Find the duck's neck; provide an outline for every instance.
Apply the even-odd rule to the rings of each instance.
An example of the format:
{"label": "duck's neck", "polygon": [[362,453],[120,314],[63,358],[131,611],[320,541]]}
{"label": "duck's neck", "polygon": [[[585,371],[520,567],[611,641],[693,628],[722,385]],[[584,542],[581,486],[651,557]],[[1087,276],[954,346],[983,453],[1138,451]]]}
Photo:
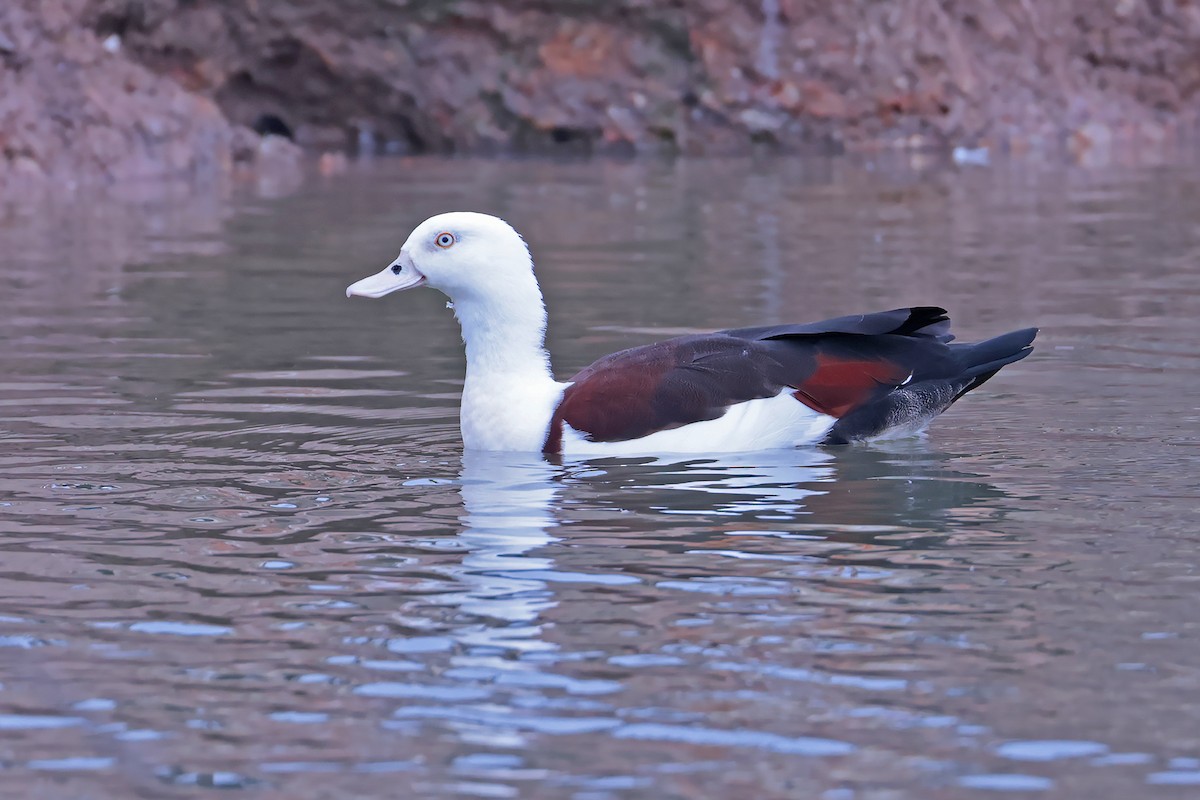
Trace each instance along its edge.
{"label": "duck's neck", "polygon": [[551,417],[564,386],[554,381],[544,343],[546,312],[540,291],[532,277],[528,286],[513,286],[511,295],[504,298],[465,297],[454,299],[454,312],[461,325],[466,352],[466,372],[460,419],[465,447],[472,449],[538,452],[543,446]]}
{"label": "duck's neck", "polygon": [[516,309],[498,310],[491,304],[474,300],[459,300],[454,302],[454,312],[461,326],[467,359],[467,379],[471,381],[472,376],[490,373],[550,376],[549,356],[544,346],[546,313],[539,291],[535,304]]}

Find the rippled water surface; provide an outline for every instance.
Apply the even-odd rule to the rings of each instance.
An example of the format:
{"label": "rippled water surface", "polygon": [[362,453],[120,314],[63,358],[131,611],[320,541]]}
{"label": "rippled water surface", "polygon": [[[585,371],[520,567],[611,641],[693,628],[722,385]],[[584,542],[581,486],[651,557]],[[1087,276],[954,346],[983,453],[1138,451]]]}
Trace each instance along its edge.
{"label": "rippled water surface", "polygon": [[[82,197],[0,205],[0,792],[7,798],[227,797],[733,798],[1200,797],[1200,464],[1200,174],[1194,168],[892,167],[848,160],[603,163],[385,161],[291,188],[263,186],[116,200]],[[431,290],[370,301],[344,299],[344,285],[387,264],[415,222],[452,207],[504,214],[530,240],[548,298],[555,368],[564,377],[603,353],[682,331],[816,318],[914,304],[947,305],[964,340],[1040,324],[1039,348],[937,421],[927,438],[875,447],[713,457],[547,462],[537,457],[461,453],[456,417],[463,363],[456,326]]]}

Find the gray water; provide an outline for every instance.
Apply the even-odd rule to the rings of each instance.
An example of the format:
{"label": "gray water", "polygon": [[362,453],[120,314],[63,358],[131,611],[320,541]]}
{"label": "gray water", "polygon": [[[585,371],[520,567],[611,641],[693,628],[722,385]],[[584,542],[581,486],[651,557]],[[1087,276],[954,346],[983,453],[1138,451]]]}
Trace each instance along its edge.
{"label": "gray water", "polygon": [[[1081,169],[1029,165],[980,168],[845,161],[524,162],[384,160],[294,186],[263,184],[8,202],[0,208],[0,791],[5,798],[237,797],[755,798],[1200,797],[1200,534],[1197,530],[1200,357],[1200,171],[1191,165]],[[550,346],[561,377],[610,351],[685,331],[824,317],[915,304],[945,304],[964,341],[1039,324],[1038,350],[939,418],[926,438],[868,447],[714,457],[547,462],[536,456],[462,454],[455,420],[463,366],[456,324],[434,291],[348,301],[343,287],[389,262],[415,222],[453,207],[504,214],[531,242],[550,307]]]}

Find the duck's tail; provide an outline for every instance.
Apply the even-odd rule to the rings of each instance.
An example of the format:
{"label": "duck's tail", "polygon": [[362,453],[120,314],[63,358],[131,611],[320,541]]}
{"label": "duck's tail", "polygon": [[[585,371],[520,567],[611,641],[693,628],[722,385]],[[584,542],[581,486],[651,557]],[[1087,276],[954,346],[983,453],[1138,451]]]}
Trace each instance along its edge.
{"label": "duck's tail", "polygon": [[935,417],[964,395],[984,383],[1003,367],[1027,357],[1032,351],[1032,343],[1038,331],[1037,327],[1010,332],[978,343],[939,345],[949,352],[949,358],[931,358],[928,370],[915,370],[912,380],[881,396],[875,401],[857,408],[838,420],[827,435],[826,443],[837,444],[903,435],[921,430]]}
{"label": "duck's tail", "polygon": [[983,384],[1005,366],[1025,358],[1033,351],[1032,343],[1038,332],[1038,328],[1026,328],[1001,335],[978,343],[949,345],[963,370],[954,382],[959,384],[951,402]]}

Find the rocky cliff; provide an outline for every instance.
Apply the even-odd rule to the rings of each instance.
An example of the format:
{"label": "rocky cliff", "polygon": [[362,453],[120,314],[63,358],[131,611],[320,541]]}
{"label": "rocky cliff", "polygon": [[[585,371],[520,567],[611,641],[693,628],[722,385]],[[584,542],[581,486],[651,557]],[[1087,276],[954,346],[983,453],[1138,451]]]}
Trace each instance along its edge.
{"label": "rocky cliff", "polygon": [[403,152],[445,151],[735,152],[757,145],[793,150],[836,150],[899,146],[1088,150],[1121,141],[1159,144],[1191,132],[1200,80],[1200,6],[1191,0],[1042,0],[386,0],[7,0],[0,12],[0,169],[20,173],[123,176],[227,169],[236,159],[253,160],[259,144],[245,130],[283,134],[312,149],[365,148]]}

